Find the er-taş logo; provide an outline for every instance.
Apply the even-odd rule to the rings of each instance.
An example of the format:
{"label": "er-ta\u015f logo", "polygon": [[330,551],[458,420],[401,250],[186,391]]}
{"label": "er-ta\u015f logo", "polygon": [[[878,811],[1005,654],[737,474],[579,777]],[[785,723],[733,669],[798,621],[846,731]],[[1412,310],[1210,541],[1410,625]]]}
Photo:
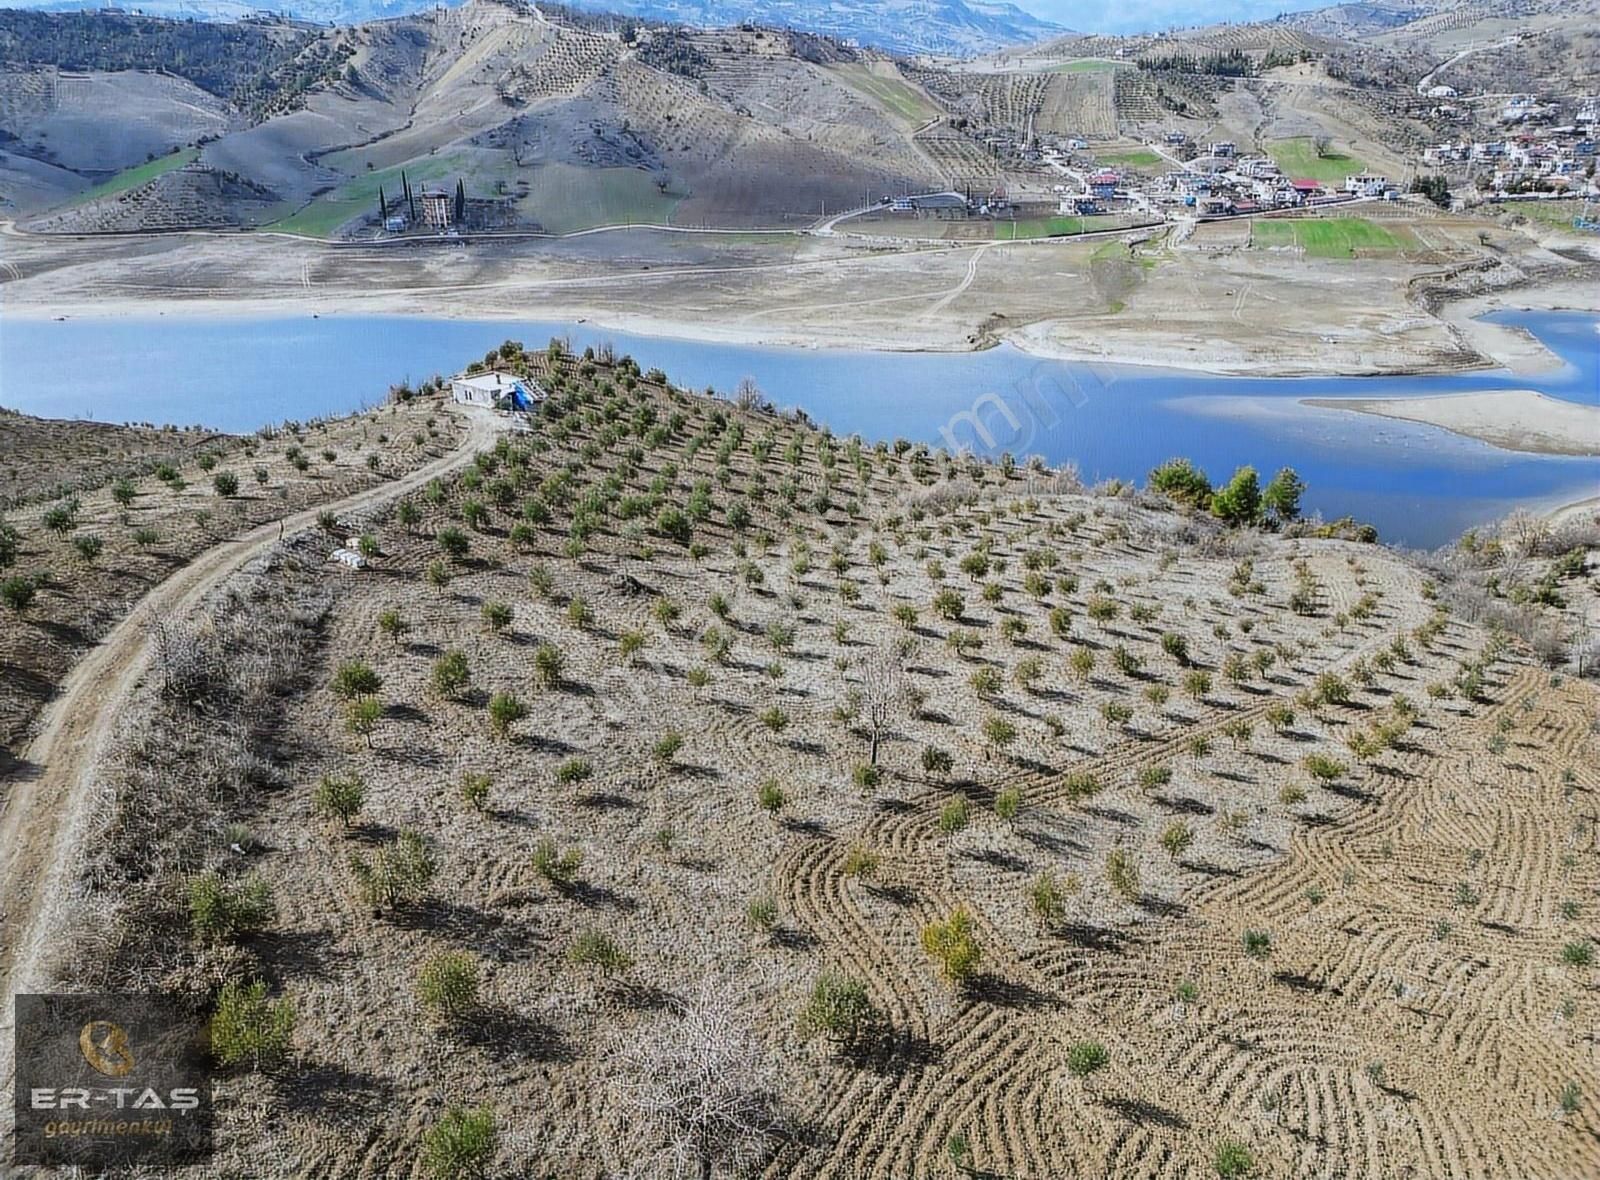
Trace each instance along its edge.
{"label": "er-ta\u015f logo", "polygon": [[103,1076],[115,1078],[126,1076],[133,1068],[135,1063],[126,1031],[114,1022],[99,1020],[84,1025],[79,1035],[79,1045],[84,1058],[91,1067]]}

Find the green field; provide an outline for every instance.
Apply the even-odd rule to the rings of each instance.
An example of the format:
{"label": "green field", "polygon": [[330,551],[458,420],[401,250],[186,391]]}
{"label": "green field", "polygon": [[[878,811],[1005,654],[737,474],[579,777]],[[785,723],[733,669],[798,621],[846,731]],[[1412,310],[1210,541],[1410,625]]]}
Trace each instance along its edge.
{"label": "green field", "polygon": [[530,176],[530,194],[517,204],[521,215],[537,221],[550,233],[563,234],[606,225],[635,224],[667,225],[684,194],[658,191],[652,173],[633,168],[592,168],[562,164],[548,164],[535,169]]}
{"label": "green field", "polygon": [[1346,176],[1367,171],[1365,163],[1358,158],[1343,153],[1330,146],[1327,155],[1319,157],[1312,139],[1303,137],[1273,142],[1268,145],[1268,152],[1281,171],[1291,179],[1308,178],[1324,182],[1342,182]]}
{"label": "green field", "polygon": [[1075,73],[1104,72],[1114,70],[1131,64],[1098,59],[1076,59],[1049,67],[1047,72],[1064,73]]}
{"label": "green field", "polygon": [[1353,217],[1336,217],[1327,219],[1257,220],[1252,224],[1251,245],[1258,248],[1297,246],[1313,257],[1348,259],[1354,257],[1356,250],[1395,250],[1403,247],[1405,241],[1393,231],[1372,221]]}
{"label": "green field", "polygon": [[193,147],[180,149],[169,154],[125,170],[98,185],[79,194],[73,198],[71,204],[78,205],[125,192],[194,161],[199,156],[199,149]]}
{"label": "green field", "polygon": [[1025,240],[1047,237],[1070,236],[1105,229],[1117,228],[1121,223],[1118,218],[1110,216],[1056,216],[1043,218],[1027,218],[1014,221],[997,221],[993,223],[994,239],[999,240]]}
{"label": "green field", "polygon": [[329,237],[346,222],[366,211],[376,213],[375,203],[341,201],[329,198],[319,198],[286,217],[262,228],[320,238]]}
{"label": "green field", "polygon": [[1513,213],[1534,221],[1560,228],[1570,229],[1574,218],[1583,210],[1583,202],[1574,199],[1549,201],[1509,201],[1501,203],[1499,208],[1508,213]]}
{"label": "green field", "polygon": [[1141,148],[1122,151],[1095,151],[1095,160],[1101,165],[1126,167],[1140,169],[1160,168],[1166,162],[1156,153],[1148,149]]}
{"label": "green field", "polygon": [[911,124],[920,125],[935,117],[939,113],[920,92],[897,76],[889,77],[873,72],[868,66],[858,63],[842,63],[830,67],[846,84],[864,94]]}

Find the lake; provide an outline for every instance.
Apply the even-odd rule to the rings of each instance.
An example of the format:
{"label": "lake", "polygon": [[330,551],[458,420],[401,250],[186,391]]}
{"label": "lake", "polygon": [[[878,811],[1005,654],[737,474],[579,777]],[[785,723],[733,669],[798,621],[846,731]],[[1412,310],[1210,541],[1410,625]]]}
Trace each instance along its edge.
{"label": "lake", "polygon": [[760,348],[641,336],[560,322],[488,322],[399,317],[74,319],[65,321],[0,320],[0,404],[39,416],[207,425],[241,432],[279,421],[348,412],[382,401],[391,383],[456,371],[509,337],[535,347],[560,334],[578,348],[606,341],[685,386],[729,391],[747,375],[778,405],[799,407],[835,431],[874,440],[900,437],[987,453],[1040,454],[1051,464],[1074,462],[1089,483],[1113,476],[1141,481],[1152,466],[1176,454],[1190,457],[1219,481],[1245,462],[1267,475],[1282,465],[1294,466],[1309,485],[1305,507],[1329,517],[1349,514],[1376,524],[1386,541],[1431,547],[1518,505],[1542,509],[1600,494],[1600,460],[1510,453],[1430,427],[1297,404],[1305,397],[1411,395],[1493,389],[1532,389],[1570,401],[1600,402],[1600,338],[1594,316],[1519,312],[1490,317],[1532,331],[1568,363],[1562,371],[1528,379],[1497,372],[1445,376],[1287,379],[1223,377],[1154,368],[1040,360],[1007,346],[978,353],[930,354]]}

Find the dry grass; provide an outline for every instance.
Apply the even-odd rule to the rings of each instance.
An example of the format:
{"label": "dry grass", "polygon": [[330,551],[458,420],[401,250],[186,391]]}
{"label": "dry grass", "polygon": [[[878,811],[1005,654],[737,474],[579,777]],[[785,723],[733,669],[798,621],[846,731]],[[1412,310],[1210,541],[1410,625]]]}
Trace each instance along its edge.
{"label": "dry grass", "polygon": [[[271,931],[203,956],[172,933],[125,945],[122,958],[191,993],[255,970],[297,1005],[296,1057],[283,1074],[229,1077],[216,1160],[194,1174],[410,1175],[426,1133],[448,1105],[493,1106],[500,1124],[495,1174],[596,1176],[660,1171],[671,1136],[644,1132],[628,1094],[680,1101],[681,1088],[641,1085],[628,1063],[669,1070],[707,1044],[675,1011],[728,1031],[715,1048],[782,1101],[760,1168],[768,1177],[938,1175],[959,1135],[980,1172],[1021,1177],[1201,1174],[1223,1138],[1245,1143],[1265,1175],[1580,1176],[1598,1165],[1587,1105],[1600,1082],[1577,1038],[1600,1014],[1584,969],[1558,966],[1600,878],[1588,816],[1597,782],[1589,686],[1551,681],[1476,627],[1436,613],[1418,568],[1371,545],[1242,534],[1035,475],[832,442],[801,424],[666,389],[627,366],[540,357],[527,360],[559,394],[535,427],[419,503],[419,522],[380,522],[383,559],[355,580],[282,558],[215,621],[296,613],[284,662],[255,680],[271,695],[264,722],[222,742],[221,780],[238,785],[265,758],[279,787],[208,789],[213,771],[183,785],[203,818],[164,840],[188,862],[266,878],[278,903]],[[349,864],[409,827],[425,835],[440,865],[426,900],[377,917],[355,891]],[[880,1018],[877,1034],[849,1052],[799,1037],[798,1014],[824,968],[860,980]],[[474,955],[482,976],[477,1013],[445,1026],[417,1006],[414,967],[447,949]],[[924,928],[965,908],[982,960],[965,987],[951,988],[922,948]],[[863,673],[897,651],[909,691],[882,731],[877,782],[870,781]],[[370,743],[349,733],[329,680],[352,659],[376,671],[385,712]],[[366,805],[348,831],[314,812],[315,786],[328,774],[361,777]],[[687,550],[656,511],[690,505],[702,479],[711,503]],[[632,960],[611,974],[568,957],[599,933]],[[540,842],[583,854],[571,881],[534,871]],[[1043,872],[1060,883],[1062,910],[1043,924],[1028,899]],[[1095,1040],[1109,1059],[1088,1081],[1068,1069],[1072,1045]],[[470,682],[444,695],[433,668],[452,649],[464,654]],[[261,847],[233,853],[214,834],[223,821],[247,823]],[[497,735],[486,705],[512,693],[528,712]],[[482,811],[462,800],[467,773],[492,781]],[[1306,769],[1313,753],[1349,768],[1324,783]],[[1583,1095],[1576,1113],[1550,1118],[1568,1081]],[[756,1095],[734,1095],[750,1125],[767,1125]],[[1352,737],[1387,729],[1385,744],[1357,758]],[[931,609],[941,587],[963,598],[953,619]],[[455,527],[468,552],[446,557],[435,537]],[[1265,960],[1244,954],[1247,930],[1270,936]],[[1021,792],[1013,818],[997,814],[1005,789]],[[390,610],[410,626],[396,638],[380,624]],[[574,516],[593,526],[574,548]]]}
{"label": "dry grass", "polygon": [[[27,578],[38,591],[24,612],[0,604],[0,663],[7,671],[0,683],[0,741],[14,750],[73,662],[153,585],[201,551],[257,525],[391,479],[446,451],[457,437],[461,423],[437,412],[436,402],[419,400],[346,418],[299,424],[244,438],[212,434],[115,427],[112,444],[102,428],[90,424],[45,422],[18,415],[0,418],[0,432],[10,431],[26,443],[16,451],[18,467],[85,490],[63,498],[34,502],[7,513],[4,523],[15,531],[16,547],[0,579]],[[61,532],[48,526],[53,510],[76,503],[71,527]],[[213,480],[230,471],[240,483],[236,496],[220,496]],[[162,480],[155,472],[165,464],[178,479]],[[290,458],[291,449],[304,454],[304,471]]]}

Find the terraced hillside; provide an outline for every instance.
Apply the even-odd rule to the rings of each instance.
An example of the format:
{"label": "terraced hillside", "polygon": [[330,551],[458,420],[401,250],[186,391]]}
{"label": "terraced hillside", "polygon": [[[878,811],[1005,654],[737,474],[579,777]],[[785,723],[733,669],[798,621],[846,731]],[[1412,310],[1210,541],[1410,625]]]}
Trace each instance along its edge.
{"label": "terraced hillside", "polygon": [[[527,372],[553,392],[527,433],[510,434],[471,468],[384,513],[339,522],[371,539],[372,570],[330,575],[316,538],[293,538],[173,638],[206,672],[135,704],[100,780],[118,803],[90,836],[69,966],[84,987],[153,982],[203,1008],[290,999],[293,1034],[258,1043],[271,1069],[229,1068],[213,1172],[520,1175],[701,1174],[836,1177],[1117,1175],[1572,1177],[1600,1168],[1592,1111],[1600,1077],[1582,1041],[1600,1013],[1594,981],[1596,689],[1536,668],[1515,645],[1449,613],[1429,576],[1394,553],[1311,527],[1231,528],[1120,484],[1085,492],[1070,473],[965,461],[906,442],[871,446],[762,409],[753,387],[735,403],[682,392],[631,361],[506,344],[485,362]],[[701,1099],[731,1113],[715,1134],[693,1133]],[[148,765],[206,767],[182,785],[152,782]],[[382,1051],[345,1033],[383,1027]],[[258,1001],[225,985],[263,982]]]}

